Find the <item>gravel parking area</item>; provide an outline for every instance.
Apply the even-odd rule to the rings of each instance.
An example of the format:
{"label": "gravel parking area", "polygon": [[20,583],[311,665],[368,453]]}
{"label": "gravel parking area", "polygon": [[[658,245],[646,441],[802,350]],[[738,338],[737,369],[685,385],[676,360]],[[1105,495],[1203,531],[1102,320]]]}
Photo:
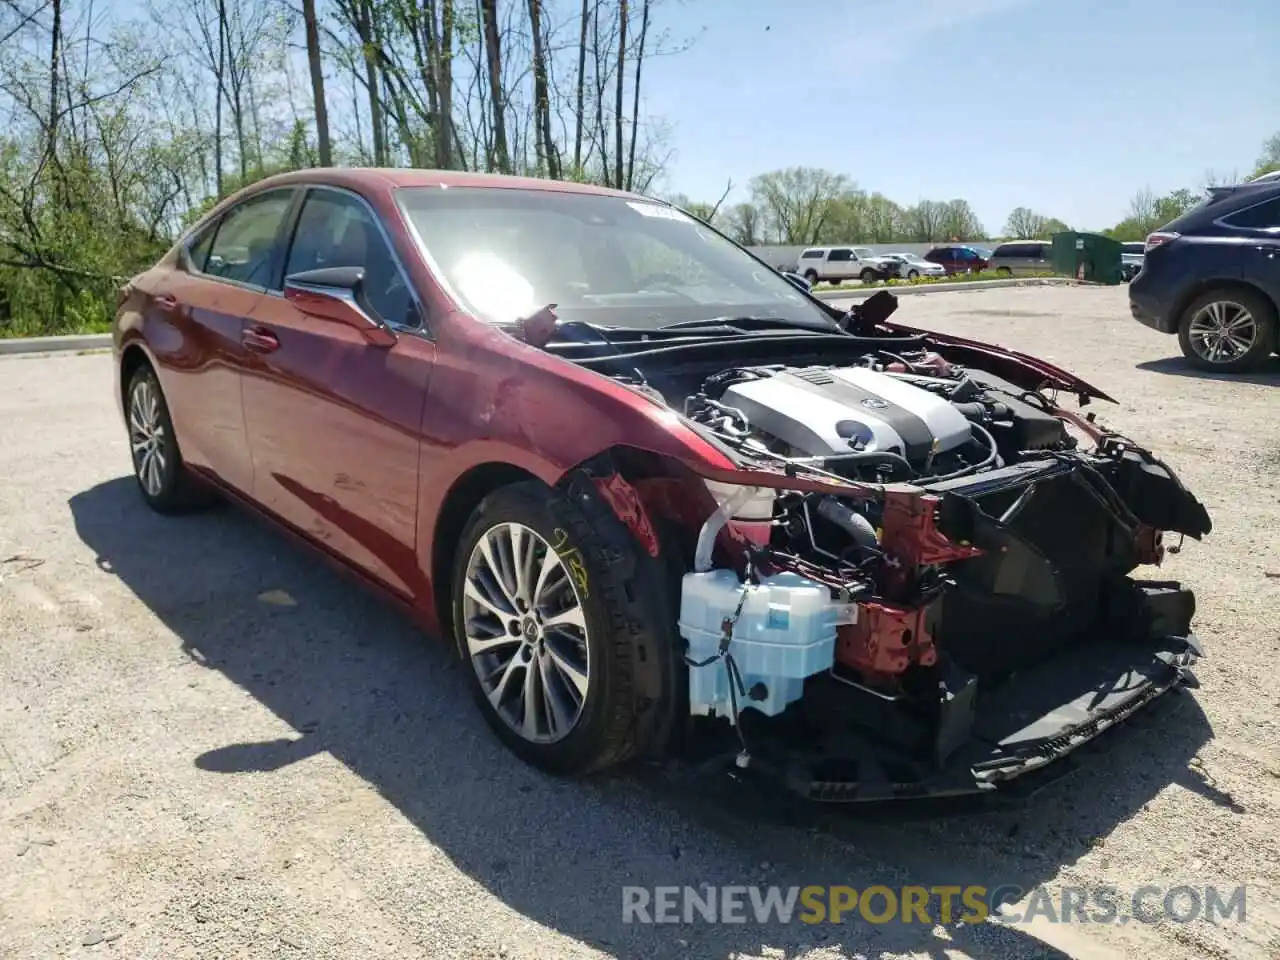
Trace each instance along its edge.
{"label": "gravel parking area", "polygon": [[[1170,697],[1085,759],[1080,772],[1015,807],[869,811],[806,820],[644,769],[582,783],[555,782],[521,765],[497,744],[469,702],[455,663],[395,612],[239,511],[226,509],[175,521],[149,514],[136,494],[111,389],[111,358],[100,354],[0,360],[0,738],[0,956],[13,960],[58,957],[510,958],[835,957],[1274,957],[1280,953],[1280,693],[1275,685],[1280,646],[1280,361],[1265,374],[1217,380],[1189,371],[1174,342],[1129,320],[1124,289],[1041,287],[904,296],[898,319],[1031,351],[1076,371],[1121,401],[1094,406],[1100,418],[1155,447],[1207,503],[1216,525],[1209,539],[1167,559],[1164,574],[1191,584],[1200,598],[1199,629],[1209,651],[1195,695]],[[627,925],[620,922],[623,885],[881,883],[1089,886],[1248,886],[1246,922],[928,926]]]}

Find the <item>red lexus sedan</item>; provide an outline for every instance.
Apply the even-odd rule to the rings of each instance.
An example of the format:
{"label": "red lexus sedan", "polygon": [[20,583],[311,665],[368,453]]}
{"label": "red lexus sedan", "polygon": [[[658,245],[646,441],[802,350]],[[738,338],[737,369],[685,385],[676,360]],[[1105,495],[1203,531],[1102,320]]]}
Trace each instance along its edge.
{"label": "red lexus sedan", "polygon": [[453,641],[483,715],[516,754],[550,772],[579,773],[708,742],[735,767],[776,772],[807,796],[835,801],[989,789],[1067,753],[1163,692],[1188,682],[1200,648],[1190,626],[1195,599],[1175,583],[1130,578],[1136,567],[1159,563],[1166,530],[1198,538],[1211,529],[1207,512],[1151,452],[1061,405],[1110,397],[1072,374],[1014,351],[890,323],[896,300],[883,292],[847,310],[823,302],[710,227],[665,203],[596,186],[434,171],[322,169],[271,177],[218,204],[154,266],[122,287],[114,338],[119,393],[141,496],[156,511],[176,514],[222,497],[240,501],[407,608],[428,631]]}

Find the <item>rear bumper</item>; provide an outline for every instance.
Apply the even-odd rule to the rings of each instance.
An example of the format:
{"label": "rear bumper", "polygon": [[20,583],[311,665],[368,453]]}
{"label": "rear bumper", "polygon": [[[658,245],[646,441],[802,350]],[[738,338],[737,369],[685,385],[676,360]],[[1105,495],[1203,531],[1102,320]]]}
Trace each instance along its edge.
{"label": "rear bumper", "polygon": [[1175,332],[1177,320],[1167,297],[1159,297],[1152,294],[1151,289],[1153,285],[1151,275],[1146,272],[1144,263],[1144,269],[1137,272],[1133,277],[1128,291],[1131,316],[1140,323],[1162,333],[1171,334]]}

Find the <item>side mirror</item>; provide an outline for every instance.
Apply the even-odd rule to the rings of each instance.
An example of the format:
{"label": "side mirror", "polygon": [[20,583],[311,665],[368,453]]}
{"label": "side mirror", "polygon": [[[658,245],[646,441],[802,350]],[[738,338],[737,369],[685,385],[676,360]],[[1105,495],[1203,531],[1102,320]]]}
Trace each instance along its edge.
{"label": "side mirror", "polygon": [[365,272],[363,267],[329,267],[292,274],[285,278],[284,296],[299,309],[310,316],[347,325],[357,330],[369,344],[381,347],[390,347],[398,341],[397,335],[379,316],[369,303],[363,291]]}
{"label": "side mirror", "polygon": [[798,274],[788,271],[783,271],[782,276],[802,291],[806,293],[810,291],[812,286],[808,280]]}

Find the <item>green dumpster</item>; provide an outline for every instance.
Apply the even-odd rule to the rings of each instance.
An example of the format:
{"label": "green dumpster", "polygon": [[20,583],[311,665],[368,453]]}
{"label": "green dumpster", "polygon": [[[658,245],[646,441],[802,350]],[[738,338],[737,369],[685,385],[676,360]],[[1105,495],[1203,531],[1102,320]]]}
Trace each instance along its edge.
{"label": "green dumpster", "polygon": [[1055,273],[1081,280],[1109,284],[1118,284],[1122,282],[1122,248],[1119,242],[1098,234],[1072,231],[1054,234],[1052,238],[1051,261]]}

